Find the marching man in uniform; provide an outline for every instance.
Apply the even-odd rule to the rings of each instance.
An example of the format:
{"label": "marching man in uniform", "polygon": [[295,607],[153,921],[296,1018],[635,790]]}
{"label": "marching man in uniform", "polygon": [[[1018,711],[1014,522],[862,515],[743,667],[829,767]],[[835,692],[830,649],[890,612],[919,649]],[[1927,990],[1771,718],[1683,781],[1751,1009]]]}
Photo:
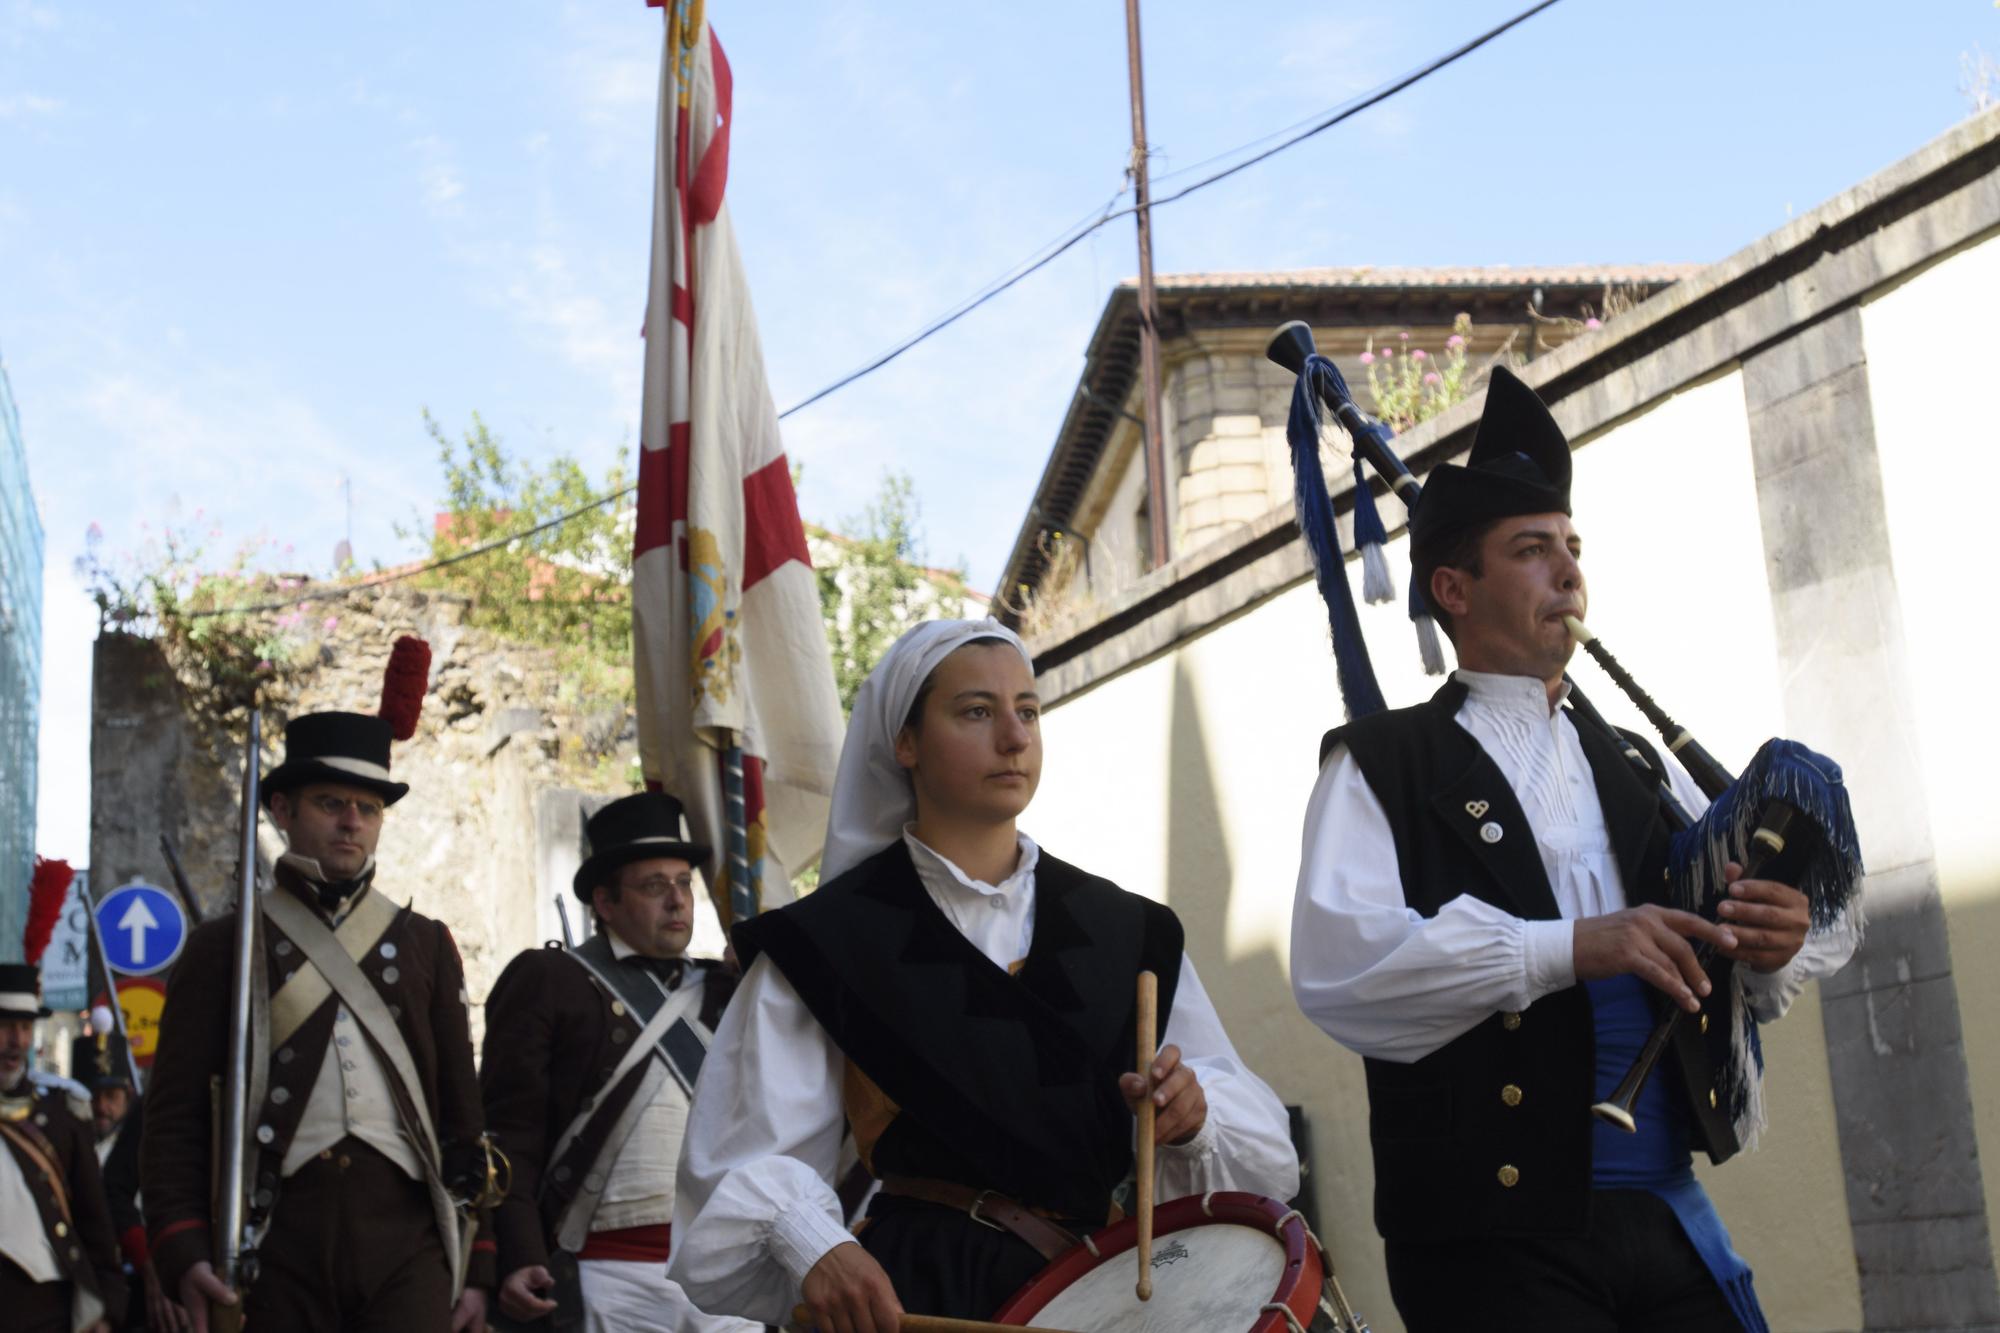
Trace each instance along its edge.
{"label": "marching man in uniform", "polygon": [[9,1328],[24,1333],[107,1333],[124,1313],[125,1291],[109,1208],[101,1184],[92,1123],[72,1107],[63,1088],[40,1086],[27,1076],[35,1022],[51,1012],[40,1004],[39,968],[31,963],[0,963],[0,1304]]}
{"label": "marching man in uniform", "polygon": [[200,1331],[207,1329],[211,1306],[241,1304],[258,1333],[345,1333],[349,1330],[484,1330],[485,1289],[492,1284],[490,1240],[466,1247],[456,1199],[475,1196],[484,1175],[481,1114],[461,959],[445,925],[397,904],[378,886],[375,852],[386,812],[409,788],[389,776],[391,725],[378,716],[328,711],[296,717],[286,727],[286,761],[263,779],[261,800],[289,846],[263,899],[259,985],[254,986],[246,1186],[257,1273],[244,1293],[231,1292],[211,1267],[211,1081],[225,1079],[236,914],[211,919],[193,933],[171,981],[146,1099],[141,1176],[154,1261]]}
{"label": "marching man in uniform", "polygon": [[686,958],[697,898],[693,875],[712,850],[685,838],[680,802],[663,793],[639,793],[608,804],[587,823],[592,853],[575,875],[573,889],[594,915],[599,930],[574,950],[534,949],[517,956],[489,996],[482,1078],[487,1124],[512,1166],[511,1188],[492,1218],[499,1250],[500,1312],[524,1323],[580,1308],[584,1327],[596,1333],[720,1333],[762,1326],[699,1314],[665,1273],[674,1204],[675,1168],[696,1077],[736,978],[722,963]]}

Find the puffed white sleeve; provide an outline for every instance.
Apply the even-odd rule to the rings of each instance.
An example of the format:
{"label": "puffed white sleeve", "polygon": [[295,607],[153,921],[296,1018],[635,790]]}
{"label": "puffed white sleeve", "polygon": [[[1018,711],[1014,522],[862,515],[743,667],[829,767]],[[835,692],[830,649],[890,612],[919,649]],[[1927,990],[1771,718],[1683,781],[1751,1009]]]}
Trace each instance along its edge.
{"label": "puffed white sleeve", "polygon": [[1466,893],[1453,897],[1431,918],[1406,903],[1393,835],[1383,806],[1346,747],[1337,747],[1324,764],[1308,804],[1292,926],[1291,967],[1294,995],[1305,1015],[1336,1040],[1363,1055],[1407,1064],[1432,1053],[1497,1011],[1517,1011],[1575,982],[1572,921],[1526,921]]}
{"label": "puffed white sleeve", "polygon": [[669,1275],[698,1309],[777,1325],[788,1323],[807,1272],[834,1246],[851,1241],[833,1184],[844,1123],[841,1096],[844,1059],[780,970],[765,955],[755,960],[723,1015],[698,1080],[678,1163]]}
{"label": "puffed white sleeve", "polygon": [[1285,1201],[1299,1193],[1299,1166],[1284,1106],[1270,1087],[1245,1065],[1232,1044],[1191,960],[1184,955],[1171,1012],[1161,1044],[1179,1047],[1182,1062],[1196,1074],[1208,1105],[1205,1123],[1192,1139],[1181,1145],[1162,1145],[1157,1149],[1158,1198],[1169,1199],[1216,1190],[1237,1190]]}

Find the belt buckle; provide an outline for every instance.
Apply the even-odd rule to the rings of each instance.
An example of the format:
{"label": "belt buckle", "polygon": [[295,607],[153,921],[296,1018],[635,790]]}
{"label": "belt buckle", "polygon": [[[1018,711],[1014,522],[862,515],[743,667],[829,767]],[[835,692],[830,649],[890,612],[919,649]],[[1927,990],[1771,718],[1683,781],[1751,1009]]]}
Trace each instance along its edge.
{"label": "belt buckle", "polygon": [[986,1189],[978,1192],[967,1211],[972,1220],[993,1230],[1006,1233],[1007,1227],[982,1215],[981,1208],[988,1197],[994,1194],[994,1190]]}

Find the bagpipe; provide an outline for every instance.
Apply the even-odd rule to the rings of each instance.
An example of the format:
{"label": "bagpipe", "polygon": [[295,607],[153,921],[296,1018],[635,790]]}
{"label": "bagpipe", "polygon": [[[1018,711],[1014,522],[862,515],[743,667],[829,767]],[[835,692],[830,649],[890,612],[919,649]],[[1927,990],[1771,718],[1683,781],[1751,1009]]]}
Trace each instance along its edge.
{"label": "bagpipe", "polygon": [[[1791,740],[1766,740],[1740,777],[1731,773],[1662,710],[1579,619],[1568,617],[1569,632],[1656,729],[1710,803],[1697,818],[1678,797],[1666,766],[1609,724],[1570,679],[1572,719],[1605,733],[1645,782],[1657,789],[1670,830],[1666,905],[1715,919],[1728,894],[1727,865],[1738,864],[1745,878],[1771,879],[1794,886],[1807,897],[1814,932],[1859,932],[1863,867],[1853,817],[1839,765]],[[1340,690],[1349,720],[1387,709],[1362,633],[1320,455],[1323,411],[1330,411],[1351,441],[1355,473],[1353,532],[1362,562],[1366,600],[1380,603],[1394,598],[1381,548],[1387,536],[1362,465],[1364,458],[1415,518],[1423,489],[1395,452],[1392,431],[1360,409],[1335,363],[1317,353],[1311,330],[1302,320],[1280,326],[1267,348],[1267,358],[1297,375],[1286,431],[1295,473],[1297,518],[1329,617]],[[1730,969],[1731,1045],[1717,1082],[1739,1142],[1748,1145],[1762,1126],[1761,1046],[1743,980]],[[1631,1108],[1656,1062],[1671,1041],[1683,1011],[1670,1007],[1611,1098],[1591,1108],[1602,1119],[1636,1133]],[[1412,581],[1407,604],[1428,674],[1444,674],[1443,654],[1423,590]]]}

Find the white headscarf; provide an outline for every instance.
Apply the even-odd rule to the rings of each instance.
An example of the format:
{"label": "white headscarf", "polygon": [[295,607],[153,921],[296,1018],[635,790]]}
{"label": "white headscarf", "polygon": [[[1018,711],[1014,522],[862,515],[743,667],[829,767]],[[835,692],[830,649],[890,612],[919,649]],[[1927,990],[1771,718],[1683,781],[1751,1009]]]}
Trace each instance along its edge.
{"label": "white headscarf", "polygon": [[922,623],[902,635],[874,668],[857,693],[839,762],[821,865],[822,883],[833,879],[896,841],[917,812],[910,776],[895,758],[895,740],[925,680],[953,651],[978,638],[996,638],[1013,645],[1032,674],[1033,662],[1021,638],[994,619],[939,620]]}

